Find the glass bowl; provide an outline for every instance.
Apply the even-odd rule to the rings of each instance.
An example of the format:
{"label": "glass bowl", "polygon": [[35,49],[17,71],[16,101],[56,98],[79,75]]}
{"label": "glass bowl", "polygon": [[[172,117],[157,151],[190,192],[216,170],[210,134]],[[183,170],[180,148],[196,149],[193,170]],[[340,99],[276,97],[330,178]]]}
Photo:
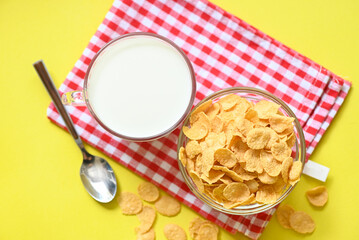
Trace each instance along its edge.
{"label": "glass bowl", "polygon": [[[265,100],[273,102],[281,106],[279,110],[285,115],[295,119],[293,123],[295,137],[295,142],[292,151],[292,156],[294,161],[301,161],[303,166],[305,163],[306,149],[303,131],[299,122],[292,110],[282,100],[270,93],[259,89],[247,87],[232,87],[234,88],[229,88],[213,93],[205,98],[200,102],[196,106],[186,118],[183,123],[183,126],[189,126],[189,119],[193,111],[204,102],[211,100],[215,102],[222,97],[229,94],[236,94],[253,102],[257,102],[261,100]],[[208,195],[200,192],[187,171],[186,167],[184,167],[177,154],[177,158],[180,170],[187,185],[193,193],[196,196],[206,204],[211,207],[221,212],[236,215],[248,215],[262,212],[272,208],[284,200],[294,188],[296,185],[295,183],[293,186],[289,185],[282,189],[281,195],[274,204],[261,204],[257,203],[240,206],[230,209],[223,207],[223,204],[216,201]],[[177,153],[179,153],[181,147],[185,146],[189,139],[184,134],[182,130],[181,130],[178,141],[177,148]]]}

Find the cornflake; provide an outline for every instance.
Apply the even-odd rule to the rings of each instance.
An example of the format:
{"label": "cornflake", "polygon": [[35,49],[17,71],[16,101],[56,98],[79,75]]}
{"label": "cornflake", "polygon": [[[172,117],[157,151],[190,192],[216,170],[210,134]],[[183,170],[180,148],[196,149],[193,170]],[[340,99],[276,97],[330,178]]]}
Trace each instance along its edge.
{"label": "cornflake", "polygon": [[144,206],[141,212],[137,214],[139,220],[141,224],[135,229],[136,233],[144,233],[148,232],[151,228],[156,218],[156,210],[149,206]]}
{"label": "cornflake", "polygon": [[177,215],[180,211],[181,210],[181,206],[179,202],[175,199],[172,197],[165,195],[163,196],[161,196],[155,203],[155,207],[158,212],[162,215],[167,216],[173,216]]}
{"label": "cornflake", "polygon": [[155,232],[153,228],[151,228],[148,232],[144,233],[137,233],[137,237],[136,240],[155,240]]}
{"label": "cornflake", "polygon": [[295,231],[302,234],[311,233],[315,230],[316,225],[314,221],[311,217],[311,216],[306,213],[302,211],[295,211],[294,213],[290,214],[289,219],[289,223],[291,228]]}
{"label": "cornflake", "polygon": [[281,226],[287,229],[291,229],[291,227],[289,223],[289,218],[291,214],[295,212],[295,211],[292,207],[288,205],[282,205],[284,204],[280,205],[276,211],[276,213],[277,219]]}
{"label": "cornflake", "polygon": [[276,212],[277,218],[277,219],[281,226],[287,229],[291,229],[297,232],[302,234],[311,233],[315,230],[316,225],[314,221],[311,217],[311,216],[306,213],[302,211],[295,211],[291,206],[287,205],[280,205]]}
{"label": "cornflake", "polygon": [[134,215],[142,211],[143,204],[141,200],[136,194],[128,192],[122,192],[119,197],[118,200],[119,204],[123,214],[126,215]]}
{"label": "cornflake", "polygon": [[159,191],[157,187],[151,183],[149,182],[142,182],[138,187],[138,193],[140,197],[144,200],[148,202],[153,202],[157,200],[159,196]]}
{"label": "cornflake", "polygon": [[[303,167],[301,161],[295,161],[291,158],[292,150],[296,140],[293,124],[294,118],[286,116],[280,111],[280,105],[270,101],[262,100],[258,102],[252,102],[235,94],[229,94],[216,101],[208,101],[203,103],[193,111],[190,117],[190,125],[182,127],[183,133],[188,139],[185,145],[179,149],[178,157],[199,191],[228,209],[255,203],[271,204],[275,202],[289,186],[297,183],[300,179],[300,175]],[[195,231],[197,240],[205,233],[199,234],[199,228]],[[208,240],[212,236],[206,236]]]}
{"label": "cornflake", "polygon": [[184,230],[179,226],[175,224],[167,224],[164,228],[164,233],[165,237],[169,240],[187,240],[187,236]]}
{"label": "cornflake", "polygon": [[203,239],[210,240],[215,240],[218,238],[218,234],[219,230],[217,226],[207,220],[204,220],[198,217],[196,217],[190,222],[189,227],[189,233],[191,238],[194,239],[198,240]]}
{"label": "cornflake", "polygon": [[328,200],[328,194],[327,190],[325,186],[319,186],[317,187],[316,187],[307,191],[306,194],[308,200],[313,206],[320,207],[324,206],[327,202]]}

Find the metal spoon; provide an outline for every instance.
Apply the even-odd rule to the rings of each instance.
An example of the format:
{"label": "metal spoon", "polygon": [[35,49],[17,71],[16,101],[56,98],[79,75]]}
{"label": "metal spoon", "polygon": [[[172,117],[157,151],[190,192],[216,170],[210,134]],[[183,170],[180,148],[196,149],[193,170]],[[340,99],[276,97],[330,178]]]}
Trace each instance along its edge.
{"label": "metal spoon", "polygon": [[109,164],[105,159],[89,154],[85,149],[82,141],[75,129],[72,120],[62,104],[60,96],[42,60],[38,60],[33,65],[49,94],[57,110],[62,117],[70,133],[83,154],[83,162],[80,169],[80,176],[83,184],[88,193],[96,200],[103,203],[110,202],[115,196],[117,189],[117,185],[115,176],[113,170]]}

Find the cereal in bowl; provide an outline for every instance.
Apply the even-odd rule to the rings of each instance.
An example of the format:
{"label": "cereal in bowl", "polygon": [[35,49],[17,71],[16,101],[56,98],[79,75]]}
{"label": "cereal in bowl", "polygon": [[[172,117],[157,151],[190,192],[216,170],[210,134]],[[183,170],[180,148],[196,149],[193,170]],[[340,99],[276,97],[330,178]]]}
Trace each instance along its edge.
{"label": "cereal in bowl", "polygon": [[292,160],[292,148],[296,141],[293,125],[294,118],[286,116],[280,111],[280,105],[270,101],[262,100],[258,102],[253,102],[234,94],[228,94],[215,102],[211,100],[203,103],[194,110],[190,117],[190,126],[183,126],[183,133],[188,139],[185,146],[181,147],[178,154],[179,159],[191,177],[198,190],[229,209],[242,205],[246,205],[254,203],[269,204],[275,203],[285,189],[299,181],[302,168],[302,162]]}

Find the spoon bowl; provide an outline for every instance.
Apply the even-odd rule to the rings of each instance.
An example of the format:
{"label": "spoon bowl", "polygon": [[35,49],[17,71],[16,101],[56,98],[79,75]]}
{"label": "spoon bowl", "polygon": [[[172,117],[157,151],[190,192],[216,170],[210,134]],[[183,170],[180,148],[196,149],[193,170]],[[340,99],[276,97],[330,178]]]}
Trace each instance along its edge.
{"label": "spoon bowl", "polygon": [[114,197],[116,193],[117,189],[116,179],[113,171],[111,167],[106,160],[97,156],[94,156],[87,153],[89,156],[90,160],[84,160],[81,166],[80,171],[80,176],[83,184],[86,189],[91,196],[96,200],[100,202],[105,203],[110,202]]}

